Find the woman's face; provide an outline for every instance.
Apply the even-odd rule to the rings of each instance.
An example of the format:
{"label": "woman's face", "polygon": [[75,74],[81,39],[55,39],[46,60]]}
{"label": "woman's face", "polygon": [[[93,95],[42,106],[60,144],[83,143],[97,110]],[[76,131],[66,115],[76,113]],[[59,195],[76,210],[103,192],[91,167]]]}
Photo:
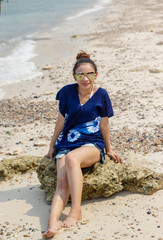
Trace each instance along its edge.
{"label": "woman's face", "polygon": [[74,77],[77,82],[80,88],[81,87],[83,89],[91,89],[97,76],[97,72],[96,74],[94,68],[92,65],[93,64],[88,63],[84,63],[82,64],[77,68],[75,72]]}

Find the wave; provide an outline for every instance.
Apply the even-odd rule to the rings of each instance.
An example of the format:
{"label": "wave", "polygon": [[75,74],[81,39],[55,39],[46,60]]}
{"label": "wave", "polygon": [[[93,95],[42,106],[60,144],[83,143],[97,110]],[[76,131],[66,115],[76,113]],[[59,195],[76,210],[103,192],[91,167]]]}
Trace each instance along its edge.
{"label": "wave", "polygon": [[99,0],[101,1],[97,1],[99,2],[91,8],[87,9],[84,10],[80,12],[73,16],[67,17],[67,20],[71,20],[82,16],[88,14],[92,13],[93,12],[98,11],[104,8],[106,4],[108,4],[112,2],[114,0]]}
{"label": "wave", "polygon": [[35,54],[34,53],[35,41],[31,40],[24,40],[16,47],[14,49],[8,56],[4,57],[0,57],[0,67],[1,71],[0,78],[0,86],[2,86],[7,84],[16,83],[25,80],[34,78],[43,74],[42,73],[37,71],[36,70],[35,63],[29,60],[37,55]]}

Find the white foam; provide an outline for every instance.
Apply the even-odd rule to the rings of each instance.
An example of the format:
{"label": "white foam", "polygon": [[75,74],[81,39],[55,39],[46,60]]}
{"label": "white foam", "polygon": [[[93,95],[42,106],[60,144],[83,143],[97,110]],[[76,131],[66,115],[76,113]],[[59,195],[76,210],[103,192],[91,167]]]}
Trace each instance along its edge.
{"label": "white foam", "polygon": [[52,28],[52,31],[55,31],[59,29],[59,27],[56,27]]}
{"label": "white foam", "polygon": [[112,2],[114,0],[100,0],[99,2],[103,4],[107,4]]}
{"label": "white foam", "polygon": [[0,67],[1,71],[0,78],[0,86],[8,84],[15,83],[25,80],[34,78],[42,74],[41,72],[36,71],[36,67],[34,63],[35,62],[29,61],[29,60],[37,55],[34,52],[35,42],[32,40],[26,40],[24,41],[23,41],[15,48],[11,54],[6,57],[1,57],[0,60]]}
{"label": "white foam", "polygon": [[92,8],[84,10],[81,12],[73,16],[68,17],[67,20],[69,20],[77,18],[90,13],[93,12],[101,10],[103,7],[101,6],[96,6],[96,5]]}
{"label": "white foam", "polygon": [[98,11],[104,8],[106,6],[104,5],[110,3],[114,0],[99,0],[98,4],[93,6],[92,8],[86,9],[73,16],[68,17],[67,20],[69,20],[77,18],[87,14],[89,14],[93,12]]}

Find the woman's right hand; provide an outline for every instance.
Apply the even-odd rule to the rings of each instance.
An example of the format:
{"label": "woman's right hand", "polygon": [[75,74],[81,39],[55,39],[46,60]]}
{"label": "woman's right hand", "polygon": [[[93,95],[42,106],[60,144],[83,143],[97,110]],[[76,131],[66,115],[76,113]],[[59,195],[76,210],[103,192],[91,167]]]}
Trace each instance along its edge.
{"label": "woman's right hand", "polygon": [[48,158],[51,160],[49,161],[52,161],[55,153],[55,147],[50,146],[50,148],[48,152],[49,153],[44,156]]}

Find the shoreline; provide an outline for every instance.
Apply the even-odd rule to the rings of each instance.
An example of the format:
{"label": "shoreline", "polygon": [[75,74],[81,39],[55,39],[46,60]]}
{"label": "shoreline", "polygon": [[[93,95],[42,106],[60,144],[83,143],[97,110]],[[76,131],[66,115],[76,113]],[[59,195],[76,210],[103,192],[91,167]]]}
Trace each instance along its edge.
{"label": "shoreline", "polygon": [[[163,98],[161,94],[162,88],[163,70],[162,65],[163,53],[161,52],[163,32],[161,28],[162,5],[159,0],[150,0],[148,4],[144,2],[116,0],[88,23],[86,19],[82,31],[69,30],[60,37],[67,36],[69,43],[62,52],[59,59],[53,60],[53,54],[48,55],[54,47],[51,40],[38,41],[36,52],[40,53],[40,59],[34,59],[39,70],[46,64],[50,64],[54,67],[48,71],[43,70],[43,76],[16,84],[8,85],[3,87],[7,94],[0,101],[1,106],[0,131],[1,135],[0,150],[0,158],[11,158],[15,148],[20,150],[19,155],[29,155],[44,156],[48,150],[58,111],[55,96],[58,90],[66,84],[72,83],[72,69],[77,52],[81,49],[91,53],[91,57],[97,64],[99,75],[96,83],[108,91],[112,102],[115,116],[110,119],[111,133],[111,141],[114,149],[123,157],[124,161],[144,166],[158,172],[162,172],[162,160],[163,156],[162,145],[163,140],[162,107]],[[163,189],[150,196],[125,192],[121,192],[107,199],[100,199],[82,202],[83,217],[84,222],[74,230],[61,230],[54,239],[69,238],[73,240],[94,239],[112,240],[119,239],[125,240],[138,239],[162,239],[161,233]],[[50,206],[45,201],[45,194],[39,187],[40,185],[35,172],[17,176],[14,179],[1,183],[1,190],[2,201],[0,205],[0,223],[6,226],[7,232],[17,235],[14,239],[24,239],[26,233],[31,240],[41,239],[41,232],[46,230]],[[61,216],[62,221],[65,217],[69,210],[68,205]],[[46,51],[49,58],[41,59],[45,55]],[[71,38],[73,32],[78,37]],[[59,45],[62,39],[57,39]],[[83,48],[78,48],[82,44]],[[10,151],[11,155],[6,155]],[[151,214],[146,213],[151,210]],[[41,145],[36,146],[37,142]]]}
{"label": "shoreline", "polygon": [[[34,48],[33,57],[29,59],[28,64],[34,64],[35,68],[34,74],[39,73],[37,77],[31,79],[21,80],[18,82],[12,83],[8,83],[0,86],[0,91],[4,94],[0,96],[0,100],[13,97],[18,95],[15,90],[15,89],[19,88],[20,84],[25,90],[30,82],[33,86],[34,81],[37,81],[37,79],[44,78],[47,72],[48,73],[52,71],[44,71],[43,68],[50,64],[53,68],[56,65],[59,69],[61,64],[64,67],[62,64],[63,61],[65,65],[71,63],[71,68],[76,60],[75,58],[76,54],[80,51],[82,45],[84,45],[84,50],[88,50],[86,46],[86,40],[84,36],[85,32],[85,27],[88,23],[88,30],[90,30],[94,24],[94,22],[96,19],[101,17],[104,10],[99,8],[98,12],[93,12],[91,16],[86,13],[84,18],[73,15],[71,20],[71,18],[66,21],[66,17],[63,22],[57,27],[53,28],[48,32],[44,33],[40,33],[35,36],[31,38],[27,38],[26,40],[31,40],[35,46]],[[101,6],[105,5],[109,7],[111,3],[101,3]],[[14,89],[13,93],[9,89]],[[100,7],[100,1],[96,1],[98,2]],[[66,57],[66,61],[62,60]],[[94,26],[93,28],[95,32],[96,31]],[[75,19],[75,24],[73,23]],[[80,26],[80,29],[77,27]]]}
{"label": "shoreline", "polygon": [[[46,62],[53,63],[58,61],[58,56],[60,56],[59,60],[61,61],[64,56],[71,54],[72,58],[76,52],[72,51],[73,47],[72,40],[77,37],[77,36],[80,31],[84,31],[84,27],[87,22],[90,24],[91,19],[95,18],[96,14],[98,15],[106,4],[106,7],[109,3],[98,0],[96,1],[91,8],[90,4],[86,7],[86,6],[76,13],[75,11],[72,11],[70,16],[65,16],[54,28],[54,26],[44,31],[40,32],[34,32],[25,36],[12,38],[9,42],[14,43],[14,49],[10,50],[8,55],[1,58],[2,76],[5,76],[7,83],[0,83],[0,99],[3,99],[5,92],[2,92],[3,87],[14,84],[20,83],[27,80],[34,79],[40,75],[42,75],[42,67],[48,63]],[[79,43],[77,48],[76,46],[76,51],[78,51],[80,47]],[[77,28],[80,24],[80,30]],[[71,46],[66,48],[69,44]],[[2,53],[4,50],[2,46]],[[17,70],[15,73],[15,68]]]}

